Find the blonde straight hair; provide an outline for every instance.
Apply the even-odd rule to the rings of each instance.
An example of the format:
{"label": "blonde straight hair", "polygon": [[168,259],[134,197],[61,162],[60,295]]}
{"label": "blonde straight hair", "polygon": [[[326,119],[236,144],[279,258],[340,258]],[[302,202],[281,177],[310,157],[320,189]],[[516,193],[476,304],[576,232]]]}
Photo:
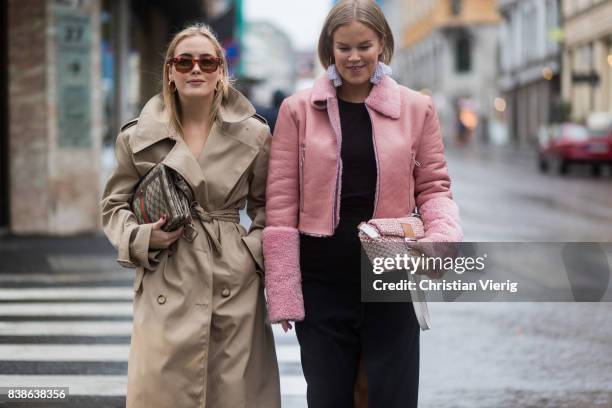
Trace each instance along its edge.
{"label": "blonde straight hair", "polygon": [[228,66],[225,51],[210,28],[204,24],[195,24],[187,27],[176,34],[172,39],[167,49],[163,69],[163,76],[162,91],[165,109],[169,117],[170,122],[182,135],[181,113],[181,109],[179,97],[176,89],[171,87],[169,81],[169,72],[172,67],[168,62],[174,55],[176,48],[180,42],[187,38],[198,36],[206,37],[213,45],[217,57],[221,58],[222,62],[219,68],[222,72],[213,97],[210,120],[212,124],[217,119],[219,110],[222,104],[226,101],[228,96],[230,83],[228,71]]}
{"label": "blonde straight hair", "polygon": [[390,63],[393,55],[394,47],[394,40],[393,35],[386,19],[379,6],[372,0],[342,0],[335,5],[330,11],[327,16],[320,34],[318,45],[318,53],[319,59],[322,65],[327,68],[334,63],[333,52],[333,33],[341,26],[356,21],[361,23],[367,26],[377,33],[379,38],[383,44],[383,51],[378,59],[386,64]]}

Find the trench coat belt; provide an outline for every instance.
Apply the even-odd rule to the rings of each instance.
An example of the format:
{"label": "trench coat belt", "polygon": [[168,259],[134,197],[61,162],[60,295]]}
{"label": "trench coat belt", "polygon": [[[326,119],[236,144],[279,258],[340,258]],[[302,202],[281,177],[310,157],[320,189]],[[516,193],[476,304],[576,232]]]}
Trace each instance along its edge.
{"label": "trench coat belt", "polygon": [[236,223],[240,223],[240,216],[237,209],[226,209],[211,211],[206,211],[197,201],[192,204],[191,209],[192,215],[195,215],[200,221],[202,226],[212,245],[220,255],[222,252],[222,248],[214,230],[213,231],[214,221],[223,221]]}

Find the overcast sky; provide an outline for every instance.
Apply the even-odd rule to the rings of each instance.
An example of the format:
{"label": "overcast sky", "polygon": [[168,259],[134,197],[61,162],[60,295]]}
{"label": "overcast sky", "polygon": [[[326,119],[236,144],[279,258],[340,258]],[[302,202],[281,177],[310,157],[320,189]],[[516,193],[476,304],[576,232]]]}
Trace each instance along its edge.
{"label": "overcast sky", "polygon": [[280,28],[287,32],[297,50],[315,50],[323,20],[331,7],[332,0],[244,0],[244,17],[247,21],[262,20],[266,20],[275,24]]}

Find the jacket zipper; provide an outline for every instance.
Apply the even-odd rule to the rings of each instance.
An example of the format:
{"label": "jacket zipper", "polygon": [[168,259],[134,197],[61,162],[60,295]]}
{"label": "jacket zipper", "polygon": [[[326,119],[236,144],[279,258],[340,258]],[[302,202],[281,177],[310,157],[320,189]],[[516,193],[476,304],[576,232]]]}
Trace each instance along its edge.
{"label": "jacket zipper", "polygon": [[[412,156],[411,161],[410,176],[414,181],[414,167],[421,167],[421,163],[420,162],[416,160],[416,153],[412,151],[411,156]],[[414,209],[416,209],[416,203],[415,199],[414,194],[410,197],[410,201],[414,201],[414,203],[409,203],[413,208],[414,206],[413,212],[414,214]]]}
{"label": "jacket zipper", "polygon": [[[331,126],[336,136],[337,144],[337,156],[336,179],[336,183],[333,198],[333,209],[331,221],[331,229],[330,236],[333,235],[338,222],[337,217],[338,191],[338,188],[340,180],[340,166],[341,158],[340,154],[341,144],[341,135],[339,135],[334,126],[334,120],[329,109],[329,105],[333,100],[330,98],[328,98],[328,104],[327,111]],[[339,108],[337,105],[337,99],[336,102],[336,107],[339,114]],[[340,125],[338,122],[337,124],[339,127]]]}
{"label": "jacket zipper", "polygon": [[416,160],[416,153],[414,152],[412,152],[412,160],[415,166],[417,167],[421,167],[421,163],[420,162]]}
{"label": "jacket zipper", "polygon": [[300,200],[300,211],[304,210],[304,173],[305,151],[305,145],[301,144],[300,147],[300,155],[299,168]]}
{"label": "jacket zipper", "polygon": [[372,141],[374,149],[376,165],[377,173],[377,178],[375,195],[374,210],[372,217],[374,219],[377,209],[379,197],[380,173],[378,154],[376,140],[375,136],[373,123],[370,110],[366,104],[366,109],[368,113],[370,119],[372,130]]}
{"label": "jacket zipper", "polygon": [[337,207],[338,201],[338,192],[340,180],[340,159],[341,161],[340,157],[337,164],[336,177],[336,184],[334,194],[334,201],[332,219],[332,236],[338,223],[337,211],[338,211]]}
{"label": "jacket zipper", "polygon": [[[372,129],[372,139],[374,150],[377,169],[377,180],[375,196],[374,211],[372,217],[375,218],[379,200],[380,174],[380,170],[378,153],[373,123],[371,113],[369,108],[366,103],[366,109],[370,118]],[[337,198],[340,169],[340,155],[338,152],[338,158],[336,172],[336,184],[333,199],[332,230],[332,236],[337,222]],[[412,160],[415,166],[421,167],[421,163],[416,160],[416,154],[412,152]],[[335,129],[332,122],[332,127],[337,138],[338,150],[340,149],[340,138]],[[334,119],[330,113],[329,109],[327,109],[330,122]]]}

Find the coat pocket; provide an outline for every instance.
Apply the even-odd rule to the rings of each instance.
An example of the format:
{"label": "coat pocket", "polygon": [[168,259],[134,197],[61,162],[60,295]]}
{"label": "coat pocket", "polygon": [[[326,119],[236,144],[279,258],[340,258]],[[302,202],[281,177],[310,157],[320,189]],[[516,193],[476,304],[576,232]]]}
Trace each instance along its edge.
{"label": "coat pocket", "polygon": [[263,277],[263,253],[262,244],[260,239],[253,236],[249,236],[243,226],[239,224],[235,224],[236,229],[240,236],[240,244],[242,248],[246,250],[248,257],[252,263],[256,272]]}
{"label": "coat pocket", "polygon": [[170,251],[166,249],[161,249],[159,250],[155,250],[156,252],[153,259],[155,263],[155,267],[151,270],[147,270],[142,266],[138,266],[136,269],[133,287],[134,292],[142,292],[143,286],[143,282],[145,279],[145,275],[155,274],[159,272],[163,273],[167,260],[170,255]]}
{"label": "coat pocket", "polygon": [[305,156],[305,152],[306,148],[304,144],[300,144],[299,155],[299,191],[300,211],[304,211],[304,176]]}
{"label": "coat pocket", "polygon": [[245,236],[241,238],[242,243],[247,249],[255,265],[255,269],[258,274],[263,278],[264,265],[263,262],[263,251],[261,241],[253,237]]}
{"label": "coat pocket", "polygon": [[133,287],[134,292],[140,292],[142,287],[142,283],[144,275],[144,266],[140,266],[136,268],[136,269]]}

